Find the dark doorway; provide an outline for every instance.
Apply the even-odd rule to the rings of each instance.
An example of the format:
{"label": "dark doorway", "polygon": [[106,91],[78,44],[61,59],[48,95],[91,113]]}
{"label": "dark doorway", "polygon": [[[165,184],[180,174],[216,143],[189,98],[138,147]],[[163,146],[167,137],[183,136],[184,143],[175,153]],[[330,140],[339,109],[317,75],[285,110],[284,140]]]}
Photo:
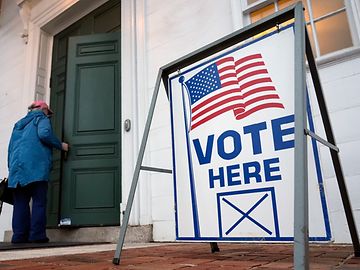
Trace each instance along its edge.
{"label": "dark doorway", "polygon": [[120,36],[120,0],[112,0],[95,10],[54,37],[51,78],[51,88],[50,105],[56,111],[52,119],[55,132],[64,141],[70,142],[70,152],[66,155],[54,152],[54,164],[49,187],[48,220],[48,227],[57,226],[61,220],[66,219],[68,225],[81,226],[118,225],[120,217],[121,187],[121,143],[120,132],[121,110],[120,95],[121,91],[120,64],[121,49]]}

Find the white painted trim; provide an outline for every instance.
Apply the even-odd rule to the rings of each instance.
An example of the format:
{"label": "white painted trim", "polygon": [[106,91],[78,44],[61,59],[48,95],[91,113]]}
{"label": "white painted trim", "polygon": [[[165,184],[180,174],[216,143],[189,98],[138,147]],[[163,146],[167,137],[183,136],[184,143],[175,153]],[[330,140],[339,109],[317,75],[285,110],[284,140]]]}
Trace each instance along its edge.
{"label": "white painted trim", "polygon": [[19,6],[25,2],[27,0],[16,0],[16,4]]}
{"label": "white painted trim", "polygon": [[[147,91],[146,66],[145,21],[145,0],[133,0],[122,2],[122,19],[121,23],[123,31],[122,32],[122,124],[126,119],[130,119],[132,123],[132,129],[128,132],[122,131],[122,180],[123,178],[122,200],[125,205],[128,197],[135,166],[137,159],[146,119],[149,102]],[[149,178],[145,173],[141,173],[137,189],[133,203],[129,222],[131,225],[148,224],[152,223],[151,216],[151,188]],[[148,159],[145,154],[144,163]]]}
{"label": "white painted trim", "polygon": [[248,6],[246,0],[242,0],[243,6],[243,12],[247,14],[251,13],[251,12],[266,6],[272,3],[274,3],[275,0],[259,0]]}
{"label": "white painted trim", "polygon": [[28,42],[28,32],[30,16],[30,12],[31,10],[29,2],[19,1],[17,3],[19,7],[19,14],[23,23],[23,32],[21,36],[24,40],[25,44],[29,43]]}
{"label": "white painted trim", "polygon": [[35,86],[36,72],[37,62],[39,55],[40,28],[36,26],[31,22],[29,22],[29,36],[28,43],[26,48],[25,71],[22,99],[23,108],[27,108],[27,107],[33,100],[35,96]]}
{"label": "white painted trim", "polygon": [[348,18],[349,25],[354,46],[359,46],[360,44],[360,3],[356,0],[346,0],[345,3],[346,10]]}
{"label": "white painted trim", "polygon": [[[147,66],[146,25],[145,19],[146,17],[146,0],[137,0],[136,11],[136,38],[137,48],[135,57],[137,66],[136,71],[136,77],[137,85],[136,98],[138,106],[138,112],[140,128],[139,131],[142,138],[150,103],[150,99],[154,89],[152,88],[148,88]],[[139,219],[140,225],[152,224],[151,191],[150,173],[144,173],[139,186],[140,206],[140,214]],[[151,163],[151,161],[147,151],[144,156],[143,166]],[[140,143],[137,148],[140,149]],[[147,147],[148,150],[151,147]]]}
{"label": "white painted trim", "polygon": [[236,0],[231,0],[230,2],[231,8],[232,20],[233,26],[233,30],[235,31],[240,29],[244,26],[242,18],[243,18],[242,12],[242,8],[243,9],[240,1]]}
{"label": "white painted trim", "polygon": [[318,68],[322,68],[330,66],[333,66],[338,64],[344,62],[360,57],[360,47],[350,47],[352,48],[348,48],[328,54],[325,55],[317,58],[316,60]]}
{"label": "white painted trim", "polygon": [[40,27],[42,27],[54,19],[72,6],[80,0],[58,1],[52,0],[48,0],[46,1],[42,1],[38,4],[33,7],[32,9],[31,20],[32,22]]}
{"label": "white painted trim", "polygon": [[110,0],[85,1],[84,0],[76,3],[72,6],[71,6],[70,10],[60,14],[57,18],[54,18],[51,22],[43,26],[43,29],[55,35],[68,27],[77,21],[108,1]]}
{"label": "white painted trim", "polygon": [[49,87],[50,77],[49,75],[51,71],[51,54],[52,48],[51,48],[53,37],[44,31],[40,29],[39,51],[42,53],[39,53],[38,58],[36,70],[35,87],[35,100],[46,100],[49,104],[50,98],[50,89]]}
{"label": "white painted trim", "polygon": [[[121,47],[121,51],[126,53],[122,53],[122,59],[121,63],[122,67],[121,76],[122,74],[121,87],[121,94],[122,106],[121,108],[122,124],[126,119],[130,119],[132,126],[130,131],[126,132],[122,128],[122,145],[121,149],[122,153],[122,200],[122,209],[126,208],[127,199],[129,194],[134,167],[136,160],[136,149],[135,145],[139,145],[136,139],[138,137],[137,118],[136,111],[134,105],[136,102],[136,95],[134,94],[135,82],[135,75],[133,59],[135,45],[134,34],[134,5],[134,1],[123,1],[121,8],[121,21],[122,29],[128,29],[123,32],[121,37],[122,41]],[[135,196],[129,222],[131,224],[136,224],[134,216],[138,215],[138,204],[135,202],[139,199]]]}

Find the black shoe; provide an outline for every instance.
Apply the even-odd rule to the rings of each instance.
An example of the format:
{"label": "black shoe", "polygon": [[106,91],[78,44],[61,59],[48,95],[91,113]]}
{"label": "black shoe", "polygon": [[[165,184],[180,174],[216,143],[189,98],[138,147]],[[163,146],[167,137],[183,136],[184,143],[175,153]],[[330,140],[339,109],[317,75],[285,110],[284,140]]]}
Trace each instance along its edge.
{"label": "black shoe", "polygon": [[49,238],[47,237],[42,239],[33,240],[29,241],[32,243],[48,243],[49,242]]}
{"label": "black shoe", "polygon": [[29,243],[29,241],[27,240],[11,240],[11,243],[14,244],[20,244]]}

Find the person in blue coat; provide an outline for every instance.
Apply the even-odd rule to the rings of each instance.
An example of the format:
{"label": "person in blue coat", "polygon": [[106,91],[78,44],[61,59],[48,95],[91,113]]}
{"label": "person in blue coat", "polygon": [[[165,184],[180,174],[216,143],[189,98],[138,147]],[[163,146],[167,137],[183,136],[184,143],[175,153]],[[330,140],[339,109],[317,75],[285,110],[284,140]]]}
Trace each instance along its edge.
{"label": "person in blue coat", "polygon": [[[18,121],[14,126],[10,140],[8,150],[8,166],[9,172],[8,179],[8,184],[9,188],[13,188],[13,195],[14,201],[12,223],[13,235],[11,241],[13,243],[24,243],[28,242],[43,243],[48,242],[49,239],[46,234],[46,214],[47,194],[49,177],[52,166],[52,149],[54,148],[59,150],[68,151],[69,145],[61,141],[54,135],[49,117],[54,113],[44,101],[35,101],[28,107],[29,111],[26,116]],[[30,200],[32,200],[32,207],[30,212]]]}

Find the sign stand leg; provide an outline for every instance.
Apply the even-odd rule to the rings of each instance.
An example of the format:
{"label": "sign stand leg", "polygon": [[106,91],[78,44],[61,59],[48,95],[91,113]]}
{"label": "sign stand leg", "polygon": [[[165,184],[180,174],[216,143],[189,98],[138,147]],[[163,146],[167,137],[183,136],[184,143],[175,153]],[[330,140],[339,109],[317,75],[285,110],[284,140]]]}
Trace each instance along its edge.
{"label": "sign stand leg", "polygon": [[294,168],[295,169],[294,174],[294,269],[299,270],[305,270],[309,269],[309,238],[308,195],[307,150],[307,139],[305,134],[306,120],[306,109],[305,64],[305,26],[302,3],[296,5],[295,10],[295,38],[295,152],[294,157],[295,161]]}
{"label": "sign stand leg", "polygon": [[151,123],[155,108],[157,97],[159,92],[160,84],[162,73],[162,69],[160,69],[158,75],[154,90],[146,123],[141,144],[134,173],[133,175],[131,187],[129,193],[128,200],[126,205],[125,214],[121,226],[120,230],[120,234],[115,253],[113,260],[113,264],[119,265],[121,253],[123,245],[128,224],[131,210],[134,198],[140,172],[145,150],[146,145],[150,129]]}
{"label": "sign stand leg", "polygon": [[210,242],[210,246],[212,254],[213,253],[221,251],[220,250],[218,246],[217,242]]}

